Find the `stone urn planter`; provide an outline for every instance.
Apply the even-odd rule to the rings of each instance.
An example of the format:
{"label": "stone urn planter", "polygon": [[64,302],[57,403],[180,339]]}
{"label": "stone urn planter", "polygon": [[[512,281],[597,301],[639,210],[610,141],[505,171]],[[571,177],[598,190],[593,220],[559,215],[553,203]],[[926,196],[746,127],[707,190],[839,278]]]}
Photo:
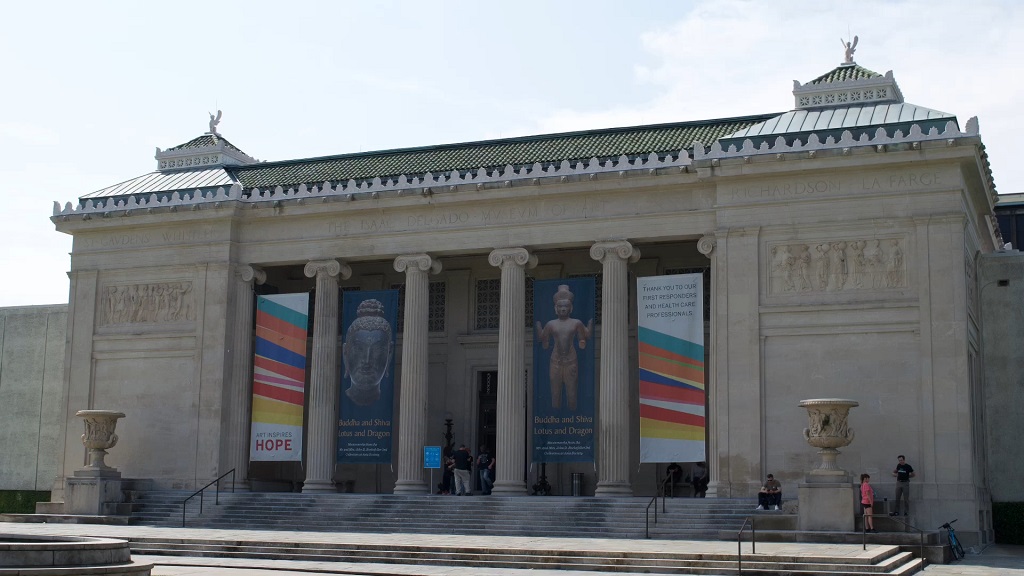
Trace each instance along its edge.
{"label": "stone urn planter", "polygon": [[124,413],[106,410],[79,410],[75,415],[84,419],[85,425],[85,432],[82,436],[82,442],[89,451],[89,462],[86,467],[87,470],[113,470],[103,462],[107,449],[111,448],[117,444],[118,438],[114,431],[118,419],[125,417]]}
{"label": "stone urn planter", "polygon": [[847,399],[826,398],[802,400],[799,405],[807,410],[809,419],[809,427],[804,429],[804,436],[809,445],[819,449],[821,460],[819,467],[809,472],[813,475],[845,476],[846,472],[837,466],[836,461],[840,448],[848,445],[854,440],[854,431],[849,426],[847,420],[850,409],[859,405],[857,401]]}

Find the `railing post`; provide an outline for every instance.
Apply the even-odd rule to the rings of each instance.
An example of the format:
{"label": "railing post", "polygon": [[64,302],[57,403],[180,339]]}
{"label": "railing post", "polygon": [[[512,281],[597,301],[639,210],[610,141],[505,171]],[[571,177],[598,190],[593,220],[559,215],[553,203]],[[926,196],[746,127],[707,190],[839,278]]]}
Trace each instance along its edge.
{"label": "railing post", "polygon": [[216,484],[215,495],[215,503],[219,506],[219,482],[230,474],[232,477],[232,493],[234,491],[235,467],[229,471],[221,475],[215,480],[210,482],[185,499],[182,504],[183,508],[182,515],[182,525],[184,528],[186,521],[187,502],[197,495],[200,496],[200,506],[199,515],[201,515],[203,511],[205,489]]}
{"label": "railing post", "polygon": [[742,535],[748,523],[750,524],[752,539],[752,554],[756,554],[756,536],[755,517],[751,516],[746,518],[737,535],[737,550],[738,572],[742,573]]}
{"label": "railing post", "polygon": [[867,515],[866,513],[862,513],[862,549],[866,551],[866,521]]}
{"label": "railing post", "polygon": [[738,573],[742,573],[742,558],[741,539],[742,529],[740,535],[737,540],[737,549],[738,569]]}

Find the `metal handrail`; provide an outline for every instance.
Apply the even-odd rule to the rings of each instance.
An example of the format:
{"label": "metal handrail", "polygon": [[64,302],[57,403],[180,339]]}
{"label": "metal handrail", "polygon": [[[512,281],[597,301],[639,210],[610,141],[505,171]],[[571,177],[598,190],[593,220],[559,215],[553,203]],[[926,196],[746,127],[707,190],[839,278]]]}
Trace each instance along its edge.
{"label": "metal handrail", "polygon": [[216,484],[215,495],[215,504],[219,505],[219,481],[229,475],[232,477],[231,487],[231,491],[234,492],[235,476],[235,468],[232,468],[231,470],[223,474],[216,479],[210,482],[185,499],[182,504],[182,527],[185,527],[186,521],[186,512],[187,502],[197,495],[200,495],[200,506],[199,513],[201,516],[203,509],[203,494],[206,488]]}
{"label": "metal handrail", "polygon": [[[656,493],[648,504],[645,511],[645,537],[649,539],[650,537],[650,512],[651,506],[655,504],[658,497],[661,496],[662,500],[662,512],[667,513],[664,493],[666,484],[670,478],[667,478],[662,481]],[[657,505],[654,508],[654,523],[657,524]]]}
{"label": "metal handrail", "polygon": [[741,546],[742,542],[742,535],[749,522],[751,533],[751,540],[752,548],[751,553],[756,555],[756,532],[754,520],[754,517],[751,516],[746,518],[737,535],[737,547],[738,573],[742,573],[742,550]]}
{"label": "metal handrail", "polygon": [[922,563],[922,570],[927,564],[927,560],[924,554],[925,540],[925,531],[913,525],[901,520],[897,517],[884,514],[863,514],[862,525],[862,548],[866,551],[866,533],[866,517],[871,516],[872,518],[877,517],[887,518],[919,532],[920,537],[919,552]]}

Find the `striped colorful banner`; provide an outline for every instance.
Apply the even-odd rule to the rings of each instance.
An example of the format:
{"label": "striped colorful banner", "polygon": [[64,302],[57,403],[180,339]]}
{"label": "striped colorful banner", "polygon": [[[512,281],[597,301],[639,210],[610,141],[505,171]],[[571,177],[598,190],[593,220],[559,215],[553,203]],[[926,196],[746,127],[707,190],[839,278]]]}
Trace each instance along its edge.
{"label": "striped colorful banner", "polygon": [[678,275],[637,278],[640,430],[641,462],[699,462],[705,460],[706,420],[703,301],[703,278],[701,274]]}
{"label": "striped colorful banner", "polygon": [[309,297],[308,293],[259,296],[257,302],[252,413],[252,426],[250,452],[252,461],[300,461],[302,452],[303,409],[305,393],[306,351]]}

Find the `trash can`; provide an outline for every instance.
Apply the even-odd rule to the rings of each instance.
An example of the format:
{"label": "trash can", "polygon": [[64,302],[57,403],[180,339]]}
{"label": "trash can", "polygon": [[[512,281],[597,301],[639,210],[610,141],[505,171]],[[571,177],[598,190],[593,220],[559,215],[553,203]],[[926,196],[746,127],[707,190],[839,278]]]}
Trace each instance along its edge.
{"label": "trash can", "polygon": [[571,474],[571,496],[582,496],[583,486],[583,473],[576,472]]}

